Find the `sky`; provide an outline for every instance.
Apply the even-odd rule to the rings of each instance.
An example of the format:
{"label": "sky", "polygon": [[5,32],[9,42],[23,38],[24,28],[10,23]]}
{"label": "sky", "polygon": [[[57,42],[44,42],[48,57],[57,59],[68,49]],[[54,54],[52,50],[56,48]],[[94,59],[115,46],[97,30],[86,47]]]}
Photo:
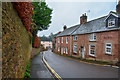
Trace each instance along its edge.
{"label": "sky", "polygon": [[47,30],[39,31],[38,31],[37,35],[38,37],[43,36],[43,35],[48,36],[52,33],[55,34],[59,32],[59,31],[63,31],[63,26],[66,25],[67,27],[68,28],[78,24],[80,24],[80,16],[85,13],[86,13],[88,18],[87,21],[88,21],[104,16],[108,15],[110,11],[116,11],[117,0],[116,1],[111,0],[107,1],[109,0],[106,0],[106,3],[105,0],[99,0],[102,2],[97,2],[98,0],[97,1],[93,0],[90,3],[90,0],[89,1],[88,3],[88,0],[80,1],[82,0],[77,1],[79,0],[60,0],[62,1],[56,0],[57,1],[53,0],[48,0],[46,1],[49,8],[50,7],[52,10],[53,8],[52,16],[52,20],[51,18],[52,23],[51,23],[49,28]]}

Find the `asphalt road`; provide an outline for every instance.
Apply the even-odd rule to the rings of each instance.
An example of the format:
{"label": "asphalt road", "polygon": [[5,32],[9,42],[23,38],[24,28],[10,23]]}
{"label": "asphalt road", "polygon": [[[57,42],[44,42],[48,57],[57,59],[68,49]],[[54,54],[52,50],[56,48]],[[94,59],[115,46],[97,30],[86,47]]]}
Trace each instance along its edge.
{"label": "asphalt road", "polygon": [[45,53],[44,51],[44,55],[45,59],[47,62],[55,71],[56,72],[63,78],[118,78],[118,69],[116,68],[114,68],[110,66],[101,66],[90,64],[84,63],[70,59],[59,55],[53,53],[49,51],[46,51]]}

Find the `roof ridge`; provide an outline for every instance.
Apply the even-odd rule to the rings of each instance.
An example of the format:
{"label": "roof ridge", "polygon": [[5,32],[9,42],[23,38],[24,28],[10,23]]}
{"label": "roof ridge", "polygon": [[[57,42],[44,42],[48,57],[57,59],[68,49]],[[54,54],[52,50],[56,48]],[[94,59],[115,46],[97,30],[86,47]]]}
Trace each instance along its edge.
{"label": "roof ridge", "polygon": [[105,16],[104,16],[91,20],[85,23],[88,23],[93,21],[98,20],[102,18],[109,16],[107,15]]}

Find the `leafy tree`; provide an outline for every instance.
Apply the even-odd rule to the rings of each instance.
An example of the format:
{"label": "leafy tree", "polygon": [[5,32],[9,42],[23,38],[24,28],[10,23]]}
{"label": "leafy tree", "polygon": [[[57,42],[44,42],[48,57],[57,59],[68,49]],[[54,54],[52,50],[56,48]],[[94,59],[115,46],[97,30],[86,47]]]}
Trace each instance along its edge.
{"label": "leafy tree", "polygon": [[34,25],[31,27],[33,27],[32,36],[33,34],[33,38],[32,42],[33,40],[32,44],[34,44],[35,38],[35,34],[37,34],[37,31],[40,30],[40,31],[48,29],[50,22],[51,24],[51,19],[52,15],[51,17],[52,12],[52,8],[51,10],[46,3],[46,2],[41,1],[39,2],[34,2],[32,3],[33,7],[33,9],[34,15],[33,13],[32,18]]}
{"label": "leafy tree", "polygon": [[[39,2],[34,2],[31,4],[35,7],[33,7],[34,11],[33,9],[34,14],[32,15],[33,23],[34,23],[38,26],[34,28],[37,30],[35,31],[41,30],[40,31],[48,29],[50,22],[51,24],[51,19],[52,15],[51,17],[52,11],[53,10],[49,8],[47,4],[46,6],[46,2],[42,2],[38,3]],[[36,32],[36,33],[37,33],[38,32]]]}

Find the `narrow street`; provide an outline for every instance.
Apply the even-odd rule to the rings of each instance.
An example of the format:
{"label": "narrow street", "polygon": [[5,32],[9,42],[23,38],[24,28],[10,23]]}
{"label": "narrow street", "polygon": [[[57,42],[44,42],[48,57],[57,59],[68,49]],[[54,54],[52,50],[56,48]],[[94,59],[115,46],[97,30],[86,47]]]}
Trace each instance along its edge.
{"label": "narrow street", "polygon": [[44,52],[44,55],[45,59],[50,66],[51,66],[51,68],[55,70],[55,73],[56,71],[59,75],[60,76],[63,78],[118,78],[118,70],[119,69],[108,66],[99,66],[91,64],[84,63],[77,61],[72,60],[68,58],[55,54],[49,51],[45,51],[47,52]]}

